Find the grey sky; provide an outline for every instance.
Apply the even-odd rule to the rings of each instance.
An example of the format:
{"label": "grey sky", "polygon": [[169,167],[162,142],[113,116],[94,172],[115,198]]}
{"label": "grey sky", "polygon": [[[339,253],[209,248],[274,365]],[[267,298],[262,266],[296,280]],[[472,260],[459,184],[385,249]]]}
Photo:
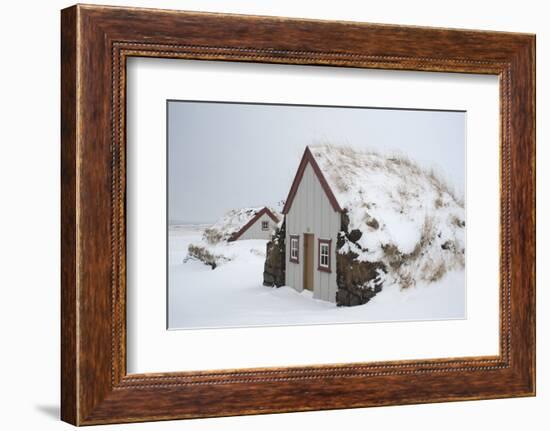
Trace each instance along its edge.
{"label": "grey sky", "polygon": [[465,112],[368,109],[290,105],[233,104],[202,102],[168,101],[168,170],[169,219],[171,223],[212,223],[230,209],[253,206],[274,205],[286,197],[305,146],[317,143],[328,143],[376,150],[382,153],[400,152],[424,166],[436,169],[460,195],[465,191]]}

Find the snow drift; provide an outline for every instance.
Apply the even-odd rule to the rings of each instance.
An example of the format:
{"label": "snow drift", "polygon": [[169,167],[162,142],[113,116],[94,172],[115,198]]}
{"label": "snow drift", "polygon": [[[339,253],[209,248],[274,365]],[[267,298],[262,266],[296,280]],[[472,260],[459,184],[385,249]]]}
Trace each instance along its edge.
{"label": "snow drift", "polygon": [[345,212],[346,232],[340,233],[338,253],[343,254],[352,254],[357,262],[382,262],[388,271],[385,277],[405,288],[420,282],[435,282],[451,270],[465,268],[465,218],[464,203],[442,179],[432,171],[423,168],[411,160],[401,155],[386,156],[372,151],[362,151],[349,147],[321,145],[309,147],[339,203]]}

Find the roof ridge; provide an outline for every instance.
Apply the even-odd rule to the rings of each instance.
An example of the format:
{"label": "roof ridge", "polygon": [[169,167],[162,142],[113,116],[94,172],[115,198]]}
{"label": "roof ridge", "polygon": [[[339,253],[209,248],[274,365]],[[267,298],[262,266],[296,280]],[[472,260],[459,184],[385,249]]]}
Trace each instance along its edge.
{"label": "roof ridge", "polygon": [[336,197],[318,163],[309,146],[306,146],[303,156],[297,170],[283,209],[281,214],[287,214],[291,207],[301,181],[308,163],[310,164],[322,187],[334,210],[339,212],[343,211]]}

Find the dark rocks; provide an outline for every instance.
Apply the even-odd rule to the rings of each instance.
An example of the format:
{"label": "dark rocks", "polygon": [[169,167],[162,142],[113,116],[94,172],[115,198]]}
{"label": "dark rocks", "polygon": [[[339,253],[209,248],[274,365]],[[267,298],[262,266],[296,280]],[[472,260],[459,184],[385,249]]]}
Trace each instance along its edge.
{"label": "dark rocks", "polygon": [[347,236],[350,241],[355,242],[360,241],[358,240],[362,237],[362,233],[360,230],[356,229],[355,229],[350,232],[349,232]]}
{"label": "dark rocks", "polygon": [[[373,297],[382,290],[383,280],[383,274],[387,273],[385,265],[381,262],[361,262],[357,260],[358,254],[351,252],[343,253],[336,252],[336,259],[337,283],[338,289],[336,295],[336,302],[338,306],[351,306],[365,304]],[[356,229],[349,231],[349,217],[345,211],[342,215],[341,231],[337,241],[337,247],[338,251],[345,243],[352,243],[356,245],[358,249],[362,249],[357,243],[362,236],[362,232]],[[372,228],[378,229],[378,223],[375,218],[370,218]]]}
{"label": "dark rocks", "polygon": [[449,240],[448,239],[445,243],[441,244],[441,247],[443,250],[456,251],[456,245],[453,241]]}
{"label": "dark rocks", "polygon": [[382,290],[381,284],[372,289],[364,288],[355,286],[351,286],[345,289],[338,289],[336,296],[336,302],[338,306],[352,306],[361,305],[366,303]]}
{"label": "dark rocks", "polygon": [[338,290],[336,296],[336,302],[338,306],[351,306],[365,304],[373,297],[382,290],[383,280],[383,276],[386,272],[385,265],[381,262],[360,262],[356,260],[357,255],[350,253],[343,254],[337,253],[336,259],[337,267],[337,280]]}
{"label": "dark rocks", "polygon": [[379,229],[379,223],[376,218],[372,217],[369,217],[366,222],[367,226],[368,226],[375,230]]}
{"label": "dark rocks", "polygon": [[267,243],[266,250],[266,259],[264,267],[263,279],[263,283],[265,286],[278,287],[285,285],[285,259],[286,255],[285,242],[285,232],[286,230],[285,221],[280,228],[276,230],[271,240]]}
{"label": "dark rocks", "polygon": [[270,272],[268,272],[264,271],[263,276],[264,277],[263,284],[266,286],[274,286],[275,284],[275,282],[276,276]]}

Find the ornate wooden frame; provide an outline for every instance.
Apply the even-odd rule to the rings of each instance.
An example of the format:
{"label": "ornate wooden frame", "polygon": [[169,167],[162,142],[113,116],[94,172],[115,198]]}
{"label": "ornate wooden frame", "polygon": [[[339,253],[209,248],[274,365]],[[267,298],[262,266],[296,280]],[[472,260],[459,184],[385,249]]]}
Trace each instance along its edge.
{"label": "ornate wooden frame", "polygon": [[[62,236],[61,415],[63,420],[77,425],[327,409],[535,395],[535,35],[276,18],[77,5],[62,11],[61,43],[62,47],[62,153]],[[293,64],[493,74],[500,76],[501,166],[500,355],[492,357],[469,357],[377,363],[354,363],[319,366],[127,375],[125,363],[125,63],[130,56]]]}

